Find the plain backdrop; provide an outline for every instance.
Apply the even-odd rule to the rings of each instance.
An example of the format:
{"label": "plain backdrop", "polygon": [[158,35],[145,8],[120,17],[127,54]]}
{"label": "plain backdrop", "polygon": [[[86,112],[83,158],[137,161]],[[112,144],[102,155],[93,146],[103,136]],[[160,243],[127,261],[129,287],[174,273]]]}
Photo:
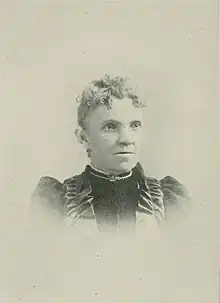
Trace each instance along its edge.
{"label": "plain backdrop", "polygon": [[105,1],[40,1],[34,0],[27,2],[2,1],[0,19],[1,29],[0,66],[1,103],[2,107],[1,114],[1,174],[3,178],[2,186],[5,192],[10,194],[12,200],[31,192],[41,175],[51,175],[61,180],[83,170],[87,160],[84,152],[78,144],[73,134],[76,123],[76,97],[89,81],[100,77],[105,73],[128,76],[139,88],[141,96],[147,100],[146,119],[147,123],[142,162],[148,173],[159,178],[168,175],[174,176],[185,184],[193,195],[199,197],[204,188],[214,193],[217,183],[218,135],[217,66],[218,46],[217,33],[218,27],[217,18],[218,14],[217,1],[198,0],[188,1]]}
{"label": "plain backdrop", "polygon": [[[1,222],[4,227],[7,221],[12,232],[23,220],[21,208],[29,205],[29,197],[42,175],[49,175],[61,180],[82,171],[87,161],[86,155],[77,142],[73,134],[76,124],[76,97],[90,80],[99,78],[105,73],[127,76],[138,86],[141,97],[146,99],[148,105],[145,111],[146,119],[145,143],[143,149],[142,162],[148,174],[160,178],[170,174],[185,184],[194,200],[207,218],[207,224],[201,232],[212,238],[214,227],[210,223],[219,219],[218,193],[219,181],[218,177],[219,148],[218,117],[219,113],[218,100],[218,1],[210,0],[178,0],[100,1],[41,0],[23,1],[2,0],[0,4],[0,86],[1,108],[0,112],[1,140],[0,174],[1,208]],[[7,217],[6,208],[12,217]]]}

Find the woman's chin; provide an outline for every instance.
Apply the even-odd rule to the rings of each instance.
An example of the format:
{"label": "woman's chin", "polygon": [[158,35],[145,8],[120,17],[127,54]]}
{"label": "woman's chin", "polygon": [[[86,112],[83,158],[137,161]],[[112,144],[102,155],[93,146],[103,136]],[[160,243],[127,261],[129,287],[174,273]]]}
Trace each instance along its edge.
{"label": "woman's chin", "polygon": [[116,169],[117,171],[122,173],[124,172],[128,172],[132,170],[136,165],[138,163],[133,163],[123,162],[119,164]]}

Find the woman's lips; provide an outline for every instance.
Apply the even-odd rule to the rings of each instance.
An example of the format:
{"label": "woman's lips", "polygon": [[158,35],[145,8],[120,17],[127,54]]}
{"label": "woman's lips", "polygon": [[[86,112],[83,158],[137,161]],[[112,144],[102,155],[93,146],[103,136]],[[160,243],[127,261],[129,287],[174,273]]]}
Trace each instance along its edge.
{"label": "woman's lips", "polygon": [[114,154],[120,156],[125,156],[134,155],[134,153],[132,152],[119,152],[117,153]]}

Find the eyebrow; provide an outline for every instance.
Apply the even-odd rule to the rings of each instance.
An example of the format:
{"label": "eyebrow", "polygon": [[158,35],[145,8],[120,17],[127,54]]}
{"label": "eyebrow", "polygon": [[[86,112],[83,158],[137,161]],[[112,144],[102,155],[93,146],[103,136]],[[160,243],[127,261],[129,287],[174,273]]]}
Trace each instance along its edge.
{"label": "eyebrow", "polygon": [[[109,123],[113,123],[122,124],[120,121],[112,119],[108,119],[110,120],[106,120],[102,122],[102,125]],[[133,120],[131,121],[130,122],[130,123],[137,122],[139,122],[141,124],[143,123],[139,120]]]}
{"label": "eyebrow", "polygon": [[102,122],[102,124],[111,123],[121,123],[119,121],[111,119],[107,120],[106,120]]}

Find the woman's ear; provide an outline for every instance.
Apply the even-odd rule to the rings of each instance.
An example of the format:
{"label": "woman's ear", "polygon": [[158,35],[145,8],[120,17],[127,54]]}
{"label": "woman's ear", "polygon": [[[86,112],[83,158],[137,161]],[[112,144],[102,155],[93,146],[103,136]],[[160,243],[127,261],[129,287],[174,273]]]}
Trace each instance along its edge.
{"label": "woman's ear", "polygon": [[80,144],[82,144],[87,150],[88,146],[88,141],[87,137],[85,133],[82,129],[76,129],[75,131],[75,135],[77,138]]}

